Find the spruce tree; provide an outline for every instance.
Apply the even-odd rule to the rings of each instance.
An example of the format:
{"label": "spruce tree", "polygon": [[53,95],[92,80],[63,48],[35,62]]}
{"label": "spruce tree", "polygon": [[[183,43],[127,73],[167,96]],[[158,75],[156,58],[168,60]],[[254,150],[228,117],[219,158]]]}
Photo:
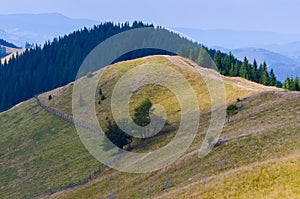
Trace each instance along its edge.
{"label": "spruce tree", "polygon": [[294,79],[292,76],[290,79],[290,86],[289,90],[294,91],[295,89],[295,84]]}
{"label": "spruce tree", "polygon": [[255,82],[258,82],[259,81],[258,76],[258,67],[257,62],[254,58],[252,69],[252,73],[251,71],[252,75],[252,79],[251,80]]}
{"label": "spruce tree", "polygon": [[221,53],[218,49],[218,52],[217,50],[214,56],[214,62],[220,72],[222,69],[222,64]]}
{"label": "spruce tree", "polygon": [[188,48],[189,58],[190,60],[194,60],[193,57],[193,49],[190,45]]}
{"label": "spruce tree", "polygon": [[300,84],[299,77],[296,77],[294,81],[294,90],[296,91],[300,91]]}
{"label": "spruce tree", "polygon": [[197,64],[200,66],[207,68],[212,68],[212,64],[213,64],[209,55],[205,48],[201,48],[199,52],[199,54],[197,60]]}
{"label": "spruce tree", "polygon": [[148,98],[140,104],[136,109],[135,107],[134,114],[134,121],[137,125],[141,126],[145,126],[149,124],[150,122],[150,118],[149,113],[151,106],[152,108],[152,103]]}
{"label": "spruce tree", "polygon": [[231,65],[229,72],[229,76],[232,77],[234,76],[234,66],[236,65],[232,64]]}
{"label": "spruce tree", "polygon": [[269,84],[267,85],[272,86],[277,86],[277,80],[273,70],[272,68],[270,72]]}
{"label": "spruce tree", "polygon": [[228,74],[229,76],[231,66],[232,66],[233,61],[233,57],[230,51],[229,55],[226,55],[223,62],[223,68],[221,72],[222,74],[227,76]]}
{"label": "spruce tree", "polygon": [[[152,106],[152,103],[148,98],[140,104],[136,109],[135,107],[134,113],[134,117],[133,121],[138,125],[144,127],[146,126],[151,122],[150,117],[150,110]],[[148,130],[147,127],[144,132],[140,132],[143,138],[147,137],[149,128]]]}
{"label": "spruce tree", "polygon": [[290,90],[291,86],[291,81],[289,77],[287,75],[285,82],[283,84],[283,89],[285,89]]}
{"label": "spruce tree", "polygon": [[267,70],[267,66],[265,62],[264,62],[262,66],[262,68],[260,72],[261,72],[260,77],[260,83],[264,85],[268,85],[268,80],[269,82],[268,78],[269,79]]}
{"label": "spruce tree", "polygon": [[238,76],[239,74],[239,65],[237,60],[234,66],[233,75],[234,76]]}
{"label": "spruce tree", "polygon": [[244,57],[244,60],[242,65],[241,66],[239,73],[240,77],[242,77],[246,79],[248,79],[248,75],[247,71],[248,65],[248,61],[246,57]]}

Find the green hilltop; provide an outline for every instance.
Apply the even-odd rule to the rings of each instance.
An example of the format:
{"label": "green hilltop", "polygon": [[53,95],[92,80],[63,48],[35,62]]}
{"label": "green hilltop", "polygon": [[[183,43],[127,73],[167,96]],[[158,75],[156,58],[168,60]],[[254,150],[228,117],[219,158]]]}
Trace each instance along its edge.
{"label": "green hilltop", "polygon": [[[141,29],[146,29],[150,31],[144,34],[142,38],[136,40],[135,36],[124,39],[125,43],[116,41],[110,45],[116,48],[109,48],[111,55],[116,51],[132,44],[139,44],[141,49],[126,53],[112,61],[116,62],[138,58],[151,55],[172,55],[176,54],[190,59],[196,62],[203,67],[207,67],[207,58],[203,57],[203,54],[209,54],[216,64],[216,69],[222,74],[226,76],[242,77],[251,81],[257,82],[265,85],[281,87],[281,83],[277,81],[273,71],[268,71],[265,63],[259,65],[256,62],[252,64],[246,59],[242,62],[237,59],[230,53],[228,54],[222,53],[213,49],[209,49],[198,43],[187,39],[175,33],[161,27],[155,27],[153,25],[135,21],[131,24],[127,23],[117,24],[110,22],[102,23],[91,28],[85,28],[60,37],[47,42],[42,46],[36,45],[18,53],[22,56],[11,56],[1,63],[0,72],[0,84],[7,85],[1,89],[0,96],[0,111],[4,111],[21,102],[29,99],[35,95],[63,86],[75,80],[79,67],[90,52],[98,45],[107,39],[119,34]],[[158,49],[148,47],[156,46],[160,44]],[[160,49],[170,49],[168,50],[158,50]]]}
{"label": "green hilltop", "polygon": [[[5,112],[0,113],[0,124],[1,128],[0,139],[1,154],[0,175],[0,198],[22,198],[37,195],[41,198],[173,198],[210,198],[214,197],[243,198],[275,198],[279,196],[283,198],[300,198],[299,181],[300,159],[298,155],[300,150],[299,93],[286,91],[273,87],[264,86],[239,77],[229,77],[221,76],[226,90],[226,100],[228,104],[236,103],[240,108],[237,114],[231,116],[230,121],[225,124],[220,140],[224,140],[205,157],[199,160],[198,153],[210,121],[211,99],[202,76],[192,71],[197,65],[193,62],[179,56],[150,56],[142,58],[118,63],[106,67],[98,87],[105,96],[101,101],[100,95],[96,96],[96,110],[99,123],[105,128],[108,120],[112,120],[110,102],[113,89],[119,79],[129,70],[143,64],[153,65],[158,64],[171,67],[182,74],[184,78],[188,80],[195,92],[201,111],[198,131],[194,141],[187,151],[174,163],[160,170],[143,174],[124,173],[113,169],[101,167],[103,165],[92,157],[80,141],[73,124],[44,109],[33,99],[23,102]],[[143,140],[134,139],[131,151],[136,152],[152,151],[164,146],[171,141],[176,133],[180,119],[180,107],[174,94],[164,87],[153,85],[147,85],[138,90],[131,98],[129,104],[130,114],[134,115],[134,110],[145,98],[149,98],[153,104],[161,104],[165,109],[168,115],[168,132]],[[42,94],[37,97],[43,105],[67,118],[72,118],[72,91],[74,83],[70,84]],[[215,70],[198,67],[205,72],[210,80],[215,81],[218,74]],[[79,186],[73,184],[87,180]],[[101,172],[93,173],[101,168]]]}

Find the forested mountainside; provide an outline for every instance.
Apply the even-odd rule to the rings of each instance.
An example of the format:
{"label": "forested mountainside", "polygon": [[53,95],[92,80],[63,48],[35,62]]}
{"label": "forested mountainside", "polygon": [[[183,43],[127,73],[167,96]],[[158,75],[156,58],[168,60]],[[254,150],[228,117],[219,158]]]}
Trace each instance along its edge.
{"label": "forested mountainside", "polygon": [[[150,34],[142,39],[145,44],[156,43],[163,43],[175,45],[178,50],[178,54],[195,61],[200,65],[206,66],[207,62],[202,50],[207,50],[215,62],[220,72],[225,75],[238,76],[267,85],[279,85],[273,72],[269,74],[265,63],[258,68],[256,63],[250,65],[246,57],[243,63],[239,61],[231,54],[225,54],[215,50],[204,48],[202,45],[182,37],[179,34],[171,32],[161,27],[155,27],[151,25],[140,22],[117,24],[108,22],[97,25],[90,29],[85,28],[47,42],[42,46],[36,46],[31,49],[27,49],[21,56],[11,58],[9,62],[4,62],[0,68],[0,83],[2,86],[0,92],[0,111],[3,111],[22,101],[29,99],[34,95],[40,93],[65,85],[70,82],[74,81],[78,70],[81,64],[90,51],[96,47],[101,42],[112,36],[127,30],[145,27],[152,28],[163,33],[161,37],[154,36]],[[125,54],[115,61],[127,60],[154,54],[164,54],[173,55],[175,52],[169,52],[153,49],[144,49]],[[166,43],[166,34],[170,43]],[[115,47],[122,45],[116,42]]]}

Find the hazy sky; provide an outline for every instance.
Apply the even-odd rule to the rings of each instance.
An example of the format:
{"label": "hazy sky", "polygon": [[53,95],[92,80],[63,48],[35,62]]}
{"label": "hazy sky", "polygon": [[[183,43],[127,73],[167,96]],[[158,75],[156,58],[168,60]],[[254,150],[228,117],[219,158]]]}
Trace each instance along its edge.
{"label": "hazy sky", "polygon": [[84,18],[93,19],[99,21],[111,21],[120,22],[136,20],[140,20],[168,27],[184,27],[206,29],[224,29],[255,30],[288,33],[300,33],[300,1],[296,0],[201,0],[108,0],[17,0],[1,0],[0,14],[29,13],[34,13],[57,12],[73,18]]}

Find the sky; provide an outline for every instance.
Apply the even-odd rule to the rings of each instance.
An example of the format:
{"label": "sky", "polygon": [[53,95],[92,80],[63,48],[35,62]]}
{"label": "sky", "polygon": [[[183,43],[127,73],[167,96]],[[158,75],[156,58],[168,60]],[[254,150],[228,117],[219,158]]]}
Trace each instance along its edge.
{"label": "sky", "polygon": [[81,18],[92,19],[98,21],[108,21],[121,22],[139,20],[170,28],[175,27],[182,27],[200,29],[226,29],[243,30],[266,31],[282,33],[300,33],[299,18],[300,20],[300,1],[296,0],[104,0],[11,0],[1,0],[0,14],[33,13],[60,13],[72,18]]}

